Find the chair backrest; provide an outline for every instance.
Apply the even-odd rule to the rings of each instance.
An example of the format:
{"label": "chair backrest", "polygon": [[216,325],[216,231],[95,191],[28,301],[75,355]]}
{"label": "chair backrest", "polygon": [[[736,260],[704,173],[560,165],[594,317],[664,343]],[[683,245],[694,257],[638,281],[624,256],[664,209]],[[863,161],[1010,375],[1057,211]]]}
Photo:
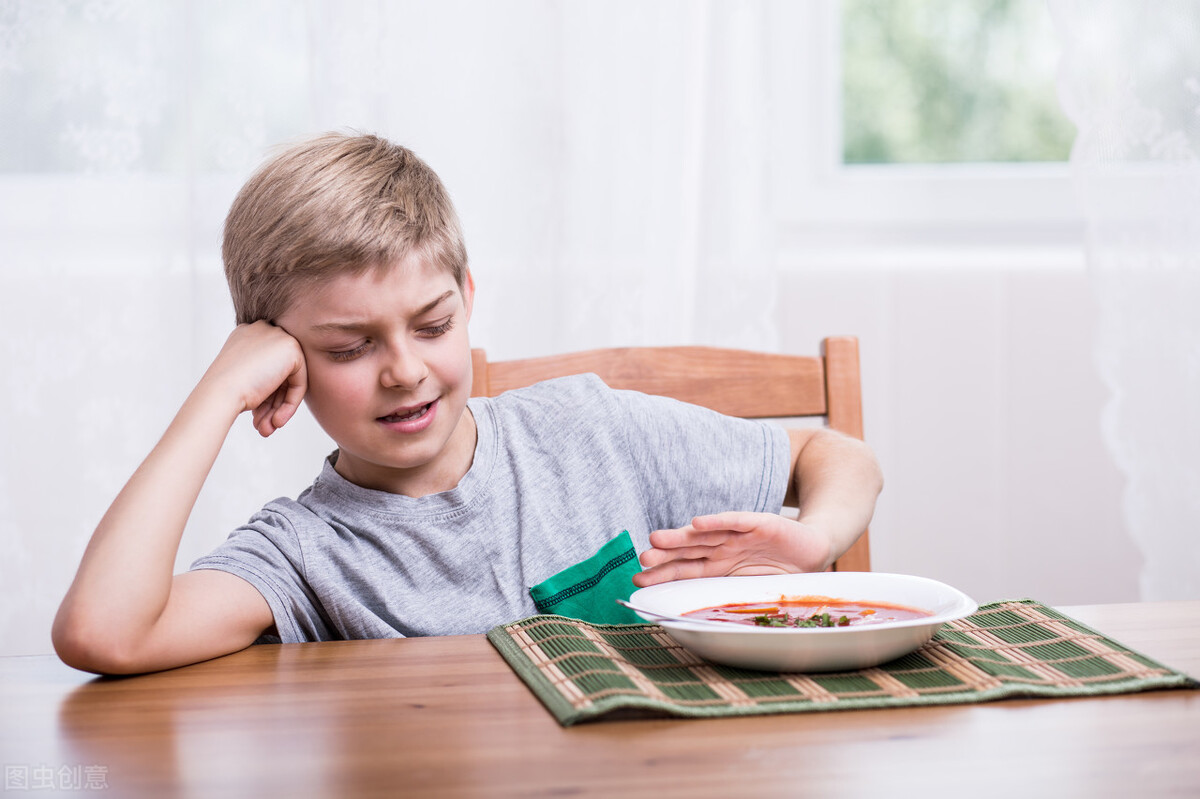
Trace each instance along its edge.
{"label": "chair backrest", "polygon": [[[473,396],[493,396],[551,378],[590,372],[598,374],[611,388],[636,390],[648,394],[668,396],[730,415],[747,418],[825,417],[826,426],[859,439],[863,438],[860,372],[857,338],[848,336],[824,338],[819,356],[782,355],[731,349],[693,346],[609,348],[526,359],[489,362],[483,349],[473,349]],[[868,531],[863,536],[833,565],[836,571],[870,571]]]}

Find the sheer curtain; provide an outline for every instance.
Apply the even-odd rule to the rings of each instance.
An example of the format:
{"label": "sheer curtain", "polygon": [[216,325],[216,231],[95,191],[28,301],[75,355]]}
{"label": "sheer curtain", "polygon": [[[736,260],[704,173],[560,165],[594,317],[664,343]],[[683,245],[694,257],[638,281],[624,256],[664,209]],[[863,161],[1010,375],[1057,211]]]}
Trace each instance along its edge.
{"label": "sheer curtain", "polygon": [[1111,393],[1103,424],[1106,443],[1127,480],[1122,503],[1127,528],[1145,555],[1140,587],[1145,600],[1200,598],[1200,264],[1200,14],[1200,1],[1168,0],[1148,5],[1127,0],[1050,0],[1063,48],[1060,87],[1062,103],[1079,130],[1070,161],[1088,218],[1088,263],[1099,311],[1096,350],[1099,369]]}
{"label": "sheer curtain", "polygon": [[[764,198],[764,13],[759,3],[629,2],[277,0],[0,0],[0,364],[3,368],[0,481],[0,654],[49,651],[49,622],[96,522],[216,352],[233,322],[219,259],[220,227],[235,190],[273,143],[329,129],[375,131],[415,148],[446,180],[463,218],[478,289],[472,341],[497,358],[628,343],[717,342],[770,349],[775,346],[774,293]],[[191,519],[179,560],[182,567],[274,495],[294,495],[310,482],[331,442],[304,416],[267,443],[237,424]]]}

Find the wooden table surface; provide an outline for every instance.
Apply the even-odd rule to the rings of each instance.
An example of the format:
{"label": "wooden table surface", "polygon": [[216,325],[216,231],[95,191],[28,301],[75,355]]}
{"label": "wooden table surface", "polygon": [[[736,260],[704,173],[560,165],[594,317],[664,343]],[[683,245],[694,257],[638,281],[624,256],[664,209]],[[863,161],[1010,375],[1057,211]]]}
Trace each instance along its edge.
{"label": "wooden table surface", "polygon": [[[243,796],[252,797],[432,795],[451,796],[885,796],[1200,796],[1200,690],[1172,690],[1098,698],[1002,701],[973,705],[814,713],[704,720],[649,719],[602,721],[562,729],[481,635],[451,637],[264,646],[175,671],[129,678],[93,678],[46,656],[0,658],[0,758],[5,770],[5,796],[105,793],[114,796]],[[1194,676],[1200,675],[1200,601],[1066,607],[1061,610],[1134,649]]]}

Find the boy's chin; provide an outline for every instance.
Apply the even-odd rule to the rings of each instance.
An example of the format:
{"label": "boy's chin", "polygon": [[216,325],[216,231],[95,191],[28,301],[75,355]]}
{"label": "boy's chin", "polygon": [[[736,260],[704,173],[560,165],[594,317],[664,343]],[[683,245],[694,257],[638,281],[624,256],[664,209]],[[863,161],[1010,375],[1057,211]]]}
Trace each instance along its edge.
{"label": "boy's chin", "polygon": [[333,465],[338,474],[348,481],[364,488],[417,497],[450,490],[456,487],[469,470],[474,458],[474,438],[468,445],[453,446],[449,441],[433,448],[415,447],[403,453],[380,454],[376,457],[351,454],[340,448]]}

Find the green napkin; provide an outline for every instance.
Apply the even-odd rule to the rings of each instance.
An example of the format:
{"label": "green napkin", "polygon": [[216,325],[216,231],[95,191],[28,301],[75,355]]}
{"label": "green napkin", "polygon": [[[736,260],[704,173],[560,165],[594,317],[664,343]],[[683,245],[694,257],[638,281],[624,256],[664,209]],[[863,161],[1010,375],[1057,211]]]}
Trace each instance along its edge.
{"label": "green napkin", "polygon": [[539,611],[544,614],[553,614],[577,619],[596,624],[617,624],[642,623],[642,619],[630,610],[618,604],[616,599],[628,599],[635,589],[631,578],[641,570],[628,530],[623,531],[590,557],[558,573],[530,589],[530,593]]}

